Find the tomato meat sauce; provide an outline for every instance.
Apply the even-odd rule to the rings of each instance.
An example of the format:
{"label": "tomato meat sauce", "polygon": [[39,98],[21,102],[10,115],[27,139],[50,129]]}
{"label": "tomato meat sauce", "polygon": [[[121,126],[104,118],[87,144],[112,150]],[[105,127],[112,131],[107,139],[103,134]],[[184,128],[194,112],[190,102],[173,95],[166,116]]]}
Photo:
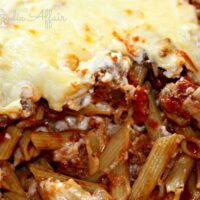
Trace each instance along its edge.
{"label": "tomato meat sauce", "polygon": [[134,97],[133,107],[134,111],[133,114],[133,118],[136,124],[144,124],[144,123],[147,118],[149,114],[149,101],[147,93],[146,93],[144,88],[140,87],[138,87],[135,92]]}
{"label": "tomato meat sauce", "polygon": [[159,127],[159,125],[155,120],[151,119],[148,120],[148,125],[153,129],[155,129]]}
{"label": "tomato meat sauce", "polygon": [[193,154],[196,154],[200,152],[200,149],[198,145],[193,142],[187,141],[187,147],[189,151]]}
{"label": "tomato meat sauce", "polygon": [[190,114],[186,111],[183,108],[183,103],[186,98],[192,93],[190,92],[197,88],[195,84],[193,83],[189,77],[185,77],[183,78],[174,84],[169,86],[170,87],[166,86],[167,90],[165,91],[170,90],[172,91],[170,93],[164,91],[161,97],[161,105],[165,113],[171,113],[177,115],[177,116],[189,121],[191,118]]}

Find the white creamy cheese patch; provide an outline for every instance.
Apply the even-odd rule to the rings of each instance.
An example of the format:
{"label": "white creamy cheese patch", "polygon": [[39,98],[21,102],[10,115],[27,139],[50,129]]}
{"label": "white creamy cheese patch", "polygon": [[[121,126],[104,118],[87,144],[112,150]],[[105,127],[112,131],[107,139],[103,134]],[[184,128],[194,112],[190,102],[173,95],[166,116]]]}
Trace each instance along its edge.
{"label": "white creamy cheese patch", "polygon": [[[60,111],[63,105],[67,103],[70,98],[75,97],[77,92],[87,87],[84,83],[82,76],[74,70],[80,65],[89,63],[99,51],[115,50],[119,52],[137,54],[138,49],[144,49],[152,62],[166,70],[166,76],[171,77],[180,75],[183,63],[198,75],[200,67],[200,30],[194,7],[184,0],[108,0],[25,0],[1,0],[0,3],[0,74],[0,114],[7,114],[13,117],[20,117],[22,108],[20,102],[20,98],[24,96],[23,88],[27,88],[25,94],[34,101],[38,101],[42,97],[49,101],[50,108]],[[90,66],[83,66],[89,68],[89,72],[93,71]],[[99,63],[106,63],[102,61]]]}

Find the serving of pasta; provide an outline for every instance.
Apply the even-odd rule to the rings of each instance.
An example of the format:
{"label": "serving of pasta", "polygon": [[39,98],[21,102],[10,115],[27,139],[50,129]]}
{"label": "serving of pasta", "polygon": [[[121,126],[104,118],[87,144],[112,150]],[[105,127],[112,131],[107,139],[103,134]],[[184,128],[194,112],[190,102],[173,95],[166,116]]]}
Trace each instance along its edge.
{"label": "serving of pasta", "polygon": [[200,2],[196,0],[191,1],[183,0],[51,0],[0,0],[0,6],[2,13],[0,24],[0,199],[5,200],[200,200],[200,33],[199,18]]}

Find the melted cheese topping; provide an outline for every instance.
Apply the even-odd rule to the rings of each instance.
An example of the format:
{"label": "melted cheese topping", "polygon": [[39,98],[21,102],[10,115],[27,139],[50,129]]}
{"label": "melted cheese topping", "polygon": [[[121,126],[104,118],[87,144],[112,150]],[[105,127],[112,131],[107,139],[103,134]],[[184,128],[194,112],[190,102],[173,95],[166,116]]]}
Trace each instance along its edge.
{"label": "melted cheese topping", "polygon": [[[184,0],[130,0],[83,0],[1,0],[0,3],[0,44],[0,113],[16,117],[20,116],[22,108],[20,102],[20,98],[24,96],[30,98],[34,101],[38,101],[42,97],[47,99],[51,108],[57,110],[62,110],[62,106],[67,103],[69,99],[76,96],[77,91],[85,91],[83,88],[87,89],[88,85],[81,75],[75,71],[78,66],[78,72],[82,68],[83,64],[90,65],[92,59],[99,51],[106,50],[115,50],[124,53],[132,53],[135,57],[139,56],[139,50],[145,50],[151,61],[160,67],[166,69],[166,76],[171,77],[179,75],[184,64],[192,71],[198,75],[200,67],[200,31],[194,7],[190,5]],[[93,71],[90,66],[84,66],[90,68],[89,72]],[[104,67],[97,64],[95,67]]]}

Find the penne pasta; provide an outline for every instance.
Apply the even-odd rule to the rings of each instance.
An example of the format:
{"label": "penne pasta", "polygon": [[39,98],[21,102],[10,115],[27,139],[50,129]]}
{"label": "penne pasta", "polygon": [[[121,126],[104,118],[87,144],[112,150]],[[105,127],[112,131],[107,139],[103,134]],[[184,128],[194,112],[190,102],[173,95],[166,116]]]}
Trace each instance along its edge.
{"label": "penne pasta", "polygon": [[44,117],[44,107],[43,106],[39,106],[35,115],[35,119],[38,121],[41,121]]}
{"label": "penne pasta", "polygon": [[196,133],[192,128],[188,126],[189,127],[180,128],[178,131],[178,133],[183,135],[185,136],[185,140],[182,141],[181,146],[182,149],[184,153],[193,158],[197,158],[196,159],[200,158],[200,152],[199,154],[200,146],[200,139],[199,139],[197,134]]}
{"label": "penne pasta", "polygon": [[91,142],[87,137],[85,140],[87,153],[88,155],[88,172],[90,176],[94,175],[98,170],[99,166],[99,159],[93,150],[91,146]]}
{"label": "penne pasta", "polygon": [[106,138],[105,129],[105,125],[103,122],[95,131],[94,129],[90,131],[86,134],[85,139],[86,147],[88,155],[88,165],[89,175],[91,176],[95,174],[98,170],[99,166],[99,159],[97,155],[99,155],[104,149],[106,145]]}
{"label": "penne pasta", "polygon": [[146,200],[157,184],[158,180],[161,176],[167,164],[176,150],[179,144],[183,139],[184,137],[180,135],[174,134],[175,135],[159,138],[155,143],[148,157],[137,178],[132,187],[131,194],[129,199],[132,200]]}
{"label": "penne pasta", "polygon": [[[56,180],[60,180],[62,182],[66,181],[72,178],[68,176],[53,172],[54,171],[49,171],[45,169],[44,169],[38,165],[32,164],[29,167],[29,168],[31,172],[34,176],[36,180],[36,181],[40,182],[47,179],[51,178]],[[94,192],[96,190],[100,189],[105,190],[105,188],[100,184],[90,182],[77,179],[74,179],[77,183],[81,185],[84,189],[90,192]]]}
{"label": "penne pasta", "polygon": [[80,113],[86,115],[86,116],[101,115],[109,116],[113,114],[114,112],[113,108],[107,103],[100,103],[102,104],[98,103],[100,104],[91,104],[81,110]]}
{"label": "penne pasta", "polygon": [[20,140],[19,143],[20,148],[26,162],[27,161],[28,161],[33,157],[37,156],[40,152],[40,151],[35,148],[31,142],[31,131],[24,131],[23,135]]}
{"label": "penne pasta", "polygon": [[5,194],[4,192],[3,198],[4,196],[5,200],[27,200],[27,197],[24,196],[14,192],[6,192]]}
{"label": "penne pasta", "polygon": [[190,135],[192,136],[186,136],[185,140],[183,140],[183,142],[181,144],[182,149],[184,153],[192,157],[193,158],[200,159],[200,139],[197,138],[197,137]]}
{"label": "penne pasta", "polygon": [[176,131],[178,132],[176,133],[181,134],[187,137],[190,136],[196,136],[196,134],[194,130],[189,126],[182,128],[180,128]]}
{"label": "penne pasta", "polygon": [[127,109],[122,106],[120,106],[115,110],[114,115],[114,122],[117,124],[122,124],[125,120],[126,122],[127,117],[128,119],[129,114],[127,110]]}
{"label": "penne pasta", "polygon": [[109,171],[109,168],[115,167],[120,161],[124,159],[122,155],[127,149],[129,145],[130,133],[130,128],[129,130],[130,122],[128,122],[124,125],[123,125],[119,131],[113,135],[102,154],[100,155],[99,160],[99,167],[98,172],[89,179],[89,180],[93,181],[97,181],[102,175]]}
{"label": "penne pasta", "polygon": [[14,158],[13,164],[15,167],[21,163],[25,161],[25,160],[24,156],[20,148],[19,147],[15,149],[13,153],[13,160]]}
{"label": "penne pasta", "polygon": [[191,174],[188,182],[186,187],[186,191],[190,194],[186,196],[189,196],[187,197],[193,200],[199,200],[200,198],[200,192],[196,187],[196,177],[194,172],[191,173],[193,174]]}
{"label": "penne pasta", "polygon": [[43,106],[39,106],[37,109],[37,110],[34,116],[31,117],[27,119],[20,121],[17,125],[18,128],[25,128],[35,125],[41,121],[44,117],[44,110]]}
{"label": "penne pasta", "polygon": [[49,170],[52,171],[53,171],[53,169],[51,165],[50,164],[49,160],[45,157],[40,157],[35,160],[35,164],[41,165],[40,166],[44,169],[45,169],[49,171]]}
{"label": "penne pasta", "polygon": [[13,169],[10,163],[6,162],[4,162],[2,168],[4,172],[3,176],[3,180],[5,183],[5,184],[9,186],[9,191],[12,192],[16,193],[23,196],[25,195],[25,193],[22,187],[18,178],[13,170]]}
{"label": "penne pasta", "polygon": [[125,200],[127,199],[129,195],[131,190],[130,183],[130,178],[129,173],[128,166],[127,162],[126,162],[118,164],[114,169],[113,169],[109,175],[109,179],[111,183],[111,194],[114,198],[116,200]]}
{"label": "penne pasta", "polygon": [[56,133],[38,132],[32,132],[30,137],[32,142],[36,149],[41,150],[55,150],[61,148],[66,142],[70,140],[71,136],[76,132],[62,132]]}
{"label": "penne pasta", "polygon": [[180,200],[182,192],[182,189],[178,189],[174,195],[175,196],[171,197],[173,200]]}
{"label": "penne pasta", "polygon": [[142,85],[142,84],[144,81],[147,74],[148,68],[144,66],[140,65],[134,65],[134,67],[132,67],[132,68],[129,75],[130,82],[135,85]]}
{"label": "penne pasta", "polygon": [[98,129],[93,129],[86,134],[86,137],[90,142],[91,147],[94,153],[98,153],[98,154],[102,152],[105,148],[107,139],[106,137],[107,137],[105,133],[105,125],[104,123],[97,128]]}
{"label": "penne pasta", "polygon": [[157,139],[162,136],[161,133],[161,128],[160,130],[162,123],[161,116],[159,111],[156,105],[155,98],[152,91],[151,86],[148,82],[146,85],[148,93],[149,103],[149,114],[147,119],[145,123],[146,128],[148,133],[151,138],[151,139],[155,141]]}
{"label": "penne pasta", "polygon": [[175,193],[176,198],[177,200],[181,197],[180,196],[184,189],[186,183],[194,165],[194,160],[190,157],[188,155],[182,154],[178,159],[173,168],[168,176],[166,180],[166,190],[169,194],[171,192]]}
{"label": "penne pasta", "polygon": [[[12,127],[9,127],[6,131],[3,142],[0,143],[0,160],[5,160],[9,159],[14,149],[22,134],[20,129],[16,128],[18,127],[10,126]],[[5,136],[8,135],[8,137]]]}

